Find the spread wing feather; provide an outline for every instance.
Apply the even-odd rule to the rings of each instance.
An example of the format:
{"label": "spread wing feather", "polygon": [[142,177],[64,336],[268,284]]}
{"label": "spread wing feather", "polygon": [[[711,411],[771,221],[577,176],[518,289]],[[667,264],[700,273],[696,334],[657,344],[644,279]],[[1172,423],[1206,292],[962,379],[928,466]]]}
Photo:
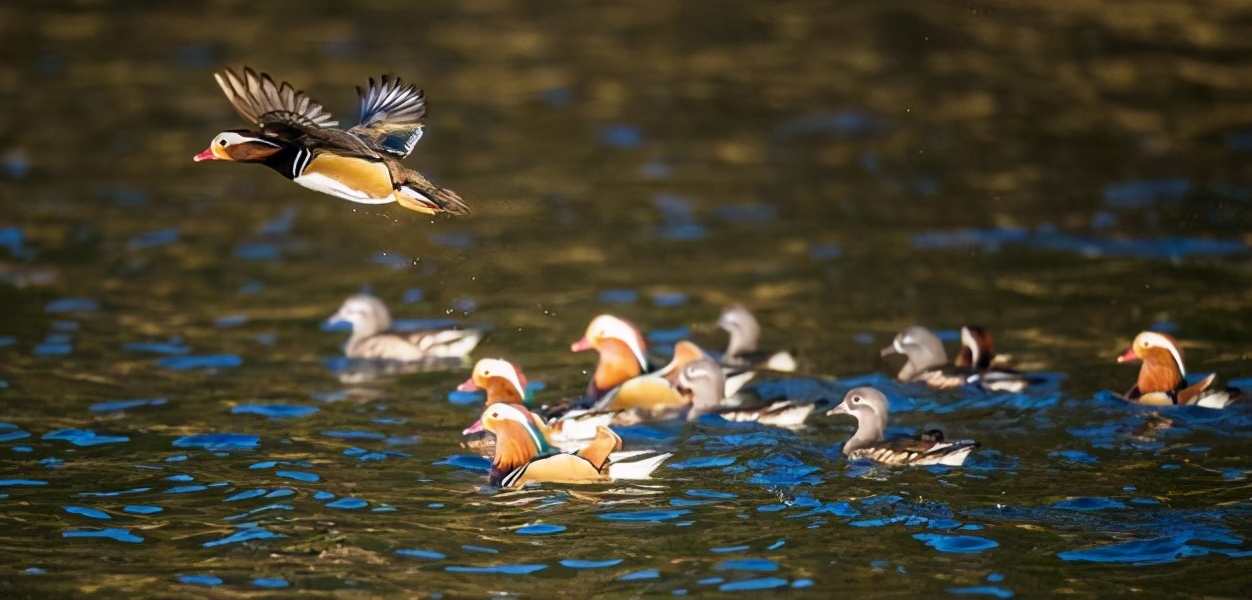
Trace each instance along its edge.
{"label": "spread wing feather", "polygon": [[234,108],[247,121],[263,128],[267,125],[280,124],[306,129],[333,128],[339,124],[322,105],[314,101],[302,91],[295,90],[287,81],[277,85],[268,74],[259,74],[249,67],[244,67],[242,78],[230,69],[215,74],[215,79]]}
{"label": "spread wing feather", "polygon": [[363,140],[374,149],[402,158],[408,156],[422,136],[426,112],[424,92],[413,85],[403,83],[401,79],[384,75],[377,80],[371,78],[367,89],[357,88],[361,101],[361,123],[348,131]]}

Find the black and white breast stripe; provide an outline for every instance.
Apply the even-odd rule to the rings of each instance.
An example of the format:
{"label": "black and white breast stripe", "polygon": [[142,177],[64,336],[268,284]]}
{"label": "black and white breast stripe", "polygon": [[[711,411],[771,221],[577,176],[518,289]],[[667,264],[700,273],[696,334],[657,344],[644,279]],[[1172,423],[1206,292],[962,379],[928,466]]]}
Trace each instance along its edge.
{"label": "black and white breast stripe", "polygon": [[522,477],[529,466],[529,462],[506,474],[502,479],[498,487],[513,487],[520,478]]}
{"label": "black and white breast stripe", "polygon": [[300,177],[314,156],[312,151],[302,147],[297,147],[292,157],[290,165],[289,177],[293,179]]}

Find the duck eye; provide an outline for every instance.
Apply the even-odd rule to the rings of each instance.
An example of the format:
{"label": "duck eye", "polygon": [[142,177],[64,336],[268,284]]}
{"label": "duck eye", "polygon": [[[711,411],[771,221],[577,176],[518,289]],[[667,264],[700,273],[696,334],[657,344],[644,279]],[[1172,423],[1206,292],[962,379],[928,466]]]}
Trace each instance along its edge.
{"label": "duck eye", "polygon": [[852,399],[852,402],[855,403],[859,403],[861,400],[862,399],[858,396],[854,396]]}
{"label": "duck eye", "polygon": [[491,414],[491,418],[495,419],[500,417],[498,412],[494,412]]}
{"label": "duck eye", "polygon": [[226,146],[228,145],[228,141],[224,139],[220,139],[222,140],[219,140],[219,145],[222,146]]}

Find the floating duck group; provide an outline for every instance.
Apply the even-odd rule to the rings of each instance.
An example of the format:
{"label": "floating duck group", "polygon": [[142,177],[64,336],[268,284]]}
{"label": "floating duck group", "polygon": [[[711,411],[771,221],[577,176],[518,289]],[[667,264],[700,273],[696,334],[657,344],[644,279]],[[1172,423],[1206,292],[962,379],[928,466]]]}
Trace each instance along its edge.
{"label": "floating duck group", "polygon": [[[484,408],[478,420],[464,430],[468,446],[492,457],[490,485],[515,488],[528,482],[587,483],[648,478],[672,453],[622,452],[622,439],[612,428],[647,423],[692,421],[705,416],[777,427],[799,427],[820,407],[829,416],[846,415],[857,419],[856,431],[841,447],[846,458],[896,466],[961,465],[980,444],[968,439],[949,440],[937,429],[906,437],[888,437],[889,400],[882,390],[871,387],[852,388],[833,408],[829,399],[765,400],[744,388],[748,380],[761,373],[787,374],[796,371],[797,361],[790,351],[768,351],[757,348],[761,325],[749,310],[738,304],[727,307],[715,323],[730,335],[726,352],[707,352],[689,339],[676,342],[670,362],[654,367],[641,329],[623,318],[606,314],[595,317],[570,349],[575,353],[595,351],[598,358],[581,395],[555,404],[536,404],[522,369],[505,358],[480,358],[458,390],[485,392]],[[1009,357],[995,353],[990,332],[971,325],[960,330],[961,349],[955,360],[949,361],[941,339],[925,327],[912,326],[897,334],[881,356],[903,355],[907,358],[896,379],[919,388],[1018,393],[1047,385],[1050,378],[1009,368]],[[379,299],[366,293],[349,297],[330,320],[351,323],[352,331],[344,349],[349,358],[403,362],[453,358],[464,364],[484,333],[480,330],[455,327],[411,332],[390,331],[390,312]],[[1157,407],[1183,405],[1220,409],[1231,405],[1239,390],[1213,388],[1215,374],[1188,385],[1180,347],[1170,335],[1143,331],[1117,360],[1123,362],[1142,361],[1137,384],[1119,397],[1126,402]],[[495,443],[483,442],[487,434]]]}
{"label": "floating duck group", "polygon": [[[827,399],[766,401],[743,392],[745,384],[760,372],[789,373],[798,369],[795,357],[788,351],[770,352],[757,347],[761,325],[746,307],[732,304],[715,322],[730,335],[728,346],[721,355],[707,352],[689,340],[678,341],[670,362],[654,369],[643,334],[630,322],[612,315],[598,315],[570,348],[572,352],[597,352],[598,360],[582,395],[556,405],[534,406],[521,368],[501,358],[479,359],[461,391],[482,390],[487,395],[481,417],[463,432],[466,436],[492,435],[490,484],[510,488],[531,482],[584,483],[646,478],[672,454],[622,451],[622,439],[611,427],[663,421],[691,421],[710,414],[727,421],[752,421],[766,426],[799,427]],[[259,163],[304,187],[359,204],[395,203],[420,213],[466,215],[470,210],[456,193],[441,187],[401,163],[422,136],[428,111],[423,90],[386,75],[360,89],[360,124],[343,130],[320,103],[288,84],[246,67],[241,75],[227,69],[214,77],[233,108],[254,129],[222,130],[194,160]],[[1046,383],[1047,379],[1010,368],[1006,357],[995,354],[989,331],[972,325],[960,329],[961,352],[950,362],[941,340],[925,327],[913,326],[899,333],[881,356],[902,355],[907,359],[897,376],[900,381],[936,389],[1018,393]],[[408,363],[451,360],[464,363],[485,334],[482,330],[457,327],[410,332],[392,331],[390,312],[379,299],[366,293],[349,297],[329,321],[349,324],[352,331],[344,349],[348,359]],[[858,386],[825,414],[854,416],[858,429],[841,447],[845,456],[890,465],[961,465],[979,443],[972,440],[949,441],[937,430],[902,439],[887,439],[890,401],[880,389]],[[1121,398],[1127,402],[1158,407],[1184,405],[1220,409],[1232,404],[1239,392],[1213,388],[1214,374],[1189,385],[1179,344],[1165,333],[1141,332],[1117,362],[1142,362],[1137,382]]]}

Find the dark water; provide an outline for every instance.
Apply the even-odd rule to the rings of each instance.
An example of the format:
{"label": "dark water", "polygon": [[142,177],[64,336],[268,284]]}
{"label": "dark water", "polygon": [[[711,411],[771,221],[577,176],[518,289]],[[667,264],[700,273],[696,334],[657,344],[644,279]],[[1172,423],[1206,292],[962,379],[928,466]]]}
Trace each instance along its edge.
{"label": "dark water", "polygon": [[[1252,589],[1252,408],[1154,414],[1099,395],[1129,387],[1136,371],[1112,360],[1137,331],[1156,326],[1184,339],[1189,367],[1251,388],[1252,290],[1252,7],[1240,2],[778,3],[530,3],[502,1],[398,3],[6,3],[0,11],[0,596],[227,595],[304,590],[339,596],[629,596],[784,590],[791,596],[965,594],[992,596],[1166,594],[1247,597]],[[811,378],[782,384],[834,396],[867,379],[888,388],[901,429],[936,422],[985,444],[964,469],[867,470],[838,455],[852,424],[816,416],[799,432],[701,422],[684,430],[626,429],[627,444],[677,452],[652,484],[485,493],[483,463],[462,447],[459,432],[478,411],[447,399],[466,369],[341,384],[332,369],[344,335],[319,327],[344,297],[367,286],[405,318],[450,318],[493,327],[478,355],[516,359],[549,401],[581,391],[592,358],[566,351],[593,315],[610,310],[644,325],[661,353],[680,327],[711,348],[725,341],[710,325],[724,302],[743,301],[758,311],[768,344],[796,347]],[[392,207],[355,206],[296,187],[260,167],[190,162],[218,130],[241,126],[211,79],[213,69],[249,64],[296,83],[350,123],[354,85],[387,70],[421,82],[431,99],[430,127],[409,163],[461,194],[476,212],[469,219],[429,219]],[[1022,397],[923,392],[891,384],[875,350],[915,321],[947,332],[969,322],[987,325],[1022,367],[1066,374],[1059,390]]]}

